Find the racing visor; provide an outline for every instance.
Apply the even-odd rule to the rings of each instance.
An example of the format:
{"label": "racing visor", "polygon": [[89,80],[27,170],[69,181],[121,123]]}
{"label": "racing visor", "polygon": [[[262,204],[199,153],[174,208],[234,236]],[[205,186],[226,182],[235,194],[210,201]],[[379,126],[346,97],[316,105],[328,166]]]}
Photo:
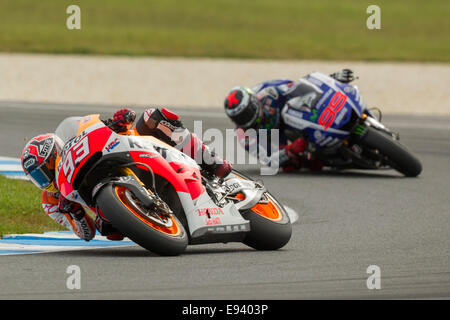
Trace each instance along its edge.
{"label": "racing visor", "polygon": [[55,174],[54,174],[53,170],[49,170],[45,162],[39,166],[29,171],[26,175],[32,182],[34,184],[39,188],[42,189],[47,189],[52,183],[55,178]]}
{"label": "racing visor", "polygon": [[261,102],[254,95],[250,95],[250,100],[247,107],[240,113],[238,115],[234,120],[236,124],[240,127],[244,129],[252,128],[259,124],[263,115]]}

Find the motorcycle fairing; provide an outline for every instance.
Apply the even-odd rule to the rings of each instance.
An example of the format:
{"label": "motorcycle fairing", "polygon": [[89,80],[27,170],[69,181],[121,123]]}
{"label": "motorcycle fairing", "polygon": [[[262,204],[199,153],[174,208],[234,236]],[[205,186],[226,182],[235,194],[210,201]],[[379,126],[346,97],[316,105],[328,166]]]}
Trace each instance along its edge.
{"label": "motorcycle fairing", "polygon": [[222,207],[217,206],[212,200],[206,192],[199,196],[195,204],[193,201],[188,198],[188,194],[177,192],[185,210],[191,236],[193,238],[201,237],[210,234],[220,234],[240,232],[246,232],[250,230],[250,226],[249,221],[243,219],[235,204],[231,202]]}
{"label": "motorcycle fairing", "polygon": [[[306,108],[292,107],[292,104],[287,103],[282,112],[283,119],[288,128],[295,130],[300,130],[304,132],[318,148],[332,148],[337,147],[349,136],[350,132],[342,129],[351,119],[352,112],[356,112],[358,118],[366,108],[361,96],[357,87],[352,85],[342,83],[324,74],[317,72],[313,72],[301,80],[311,82],[317,88],[315,92],[322,92],[321,96],[315,97],[314,101],[316,101],[314,106]],[[336,93],[340,93],[347,97],[342,107],[336,114],[332,121],[331,125],[327,128],[318,122],[322,114],[327,108]]]}
{"label": "motorcycle fairing", "polygon": [[252,181],[234,177],[229,177],[225,182],[225,184],[229,190],[233,190],[229,193],[231,194],[244,193],[244,200],[239,202],[235,204],[238,210],[243,210],[250,209],[257,204],[262,197],[265,191],[267,191],[265,187],[257,188],[254,182]]}
{"label": "motorcycle fairing", "polygon": [[102,150],[112,133],[113,132],[101,123],[97,123],[80,132],[80,134],[70,140],[64,145],[61,156],[58,160],[56,174],[58,188],[63,196],[66,197],[74,191],[72,184],[81,169],[84,165],[98,150]]}
{"label": "motorcycle fairing", "polygon": [[[198,166],[193,159],[174,148],[170,146],[161,144],[153,138],[145,137],[130,137],[135,148],[138,144],[142,150],[140,151],[129,151],[134,161],[139,162],[144,158],[151,167],[155,174],[161,175],[173,185],[177,193],[184,210],[189,227],[191,238],[204,237],[210,234],[220,234],[240,232],[245,232],[250,230],[249,222],[243,219],[235,205],[231,202],[223,207],[217,206],[207,193],[201,181],[201,174]],[[152,153],[152,158],[145,156],[151,148],[158,149],[158,153]],[[207,210],[215,213],[219,212],[221,214],[207,214]],[[164,159],[151,164],[151,162],[159,158]]]}
{"label": "motorcycle fairing", "polygon": [[[355,112],[360,116],[366,108],[365,104],[362,99],[362,97],[357,86],[340,82],[322,73],[318,72],[314,72],[306,76],[306,79],[315,83],[319,88],[325,92],[329,91],[331,89],[334,93],[339,91],[346,95],[349,99],[346,101]],[[324,101],[319,101],[316,108],[323,106]]]}
{"label": "motorcycle fairing", "polygon": [[[238,231],[245,232],[250,230],[249,222],[243,219],[234,203],[230,202],[222,207],[217,206],[207,193],[202,183],[202,179],[199,167],[194,160],[180,151],[153,137],[143,136],[129,136],[117,134],[103,124],[97,114],[79,118],[75,117],[64,124],[71,128],[71,133],[66,132],[67,141],[57,165],[57,182],[63,196],[86,206],[85,202],[77,191],[73,189],[73,182],[83,165],[95,154],[101,152],[102,157],[117,154],[123,157],[124,153],[130,155],[130,162],[139,162],[148,165],[154,173],[163,177],[173,185],[179,197],[185,213],[192,238],[208,235],[234,233]],[[69,138],[76,131],[76,137]],[[220,213],[215,215],[210,213]],[[80,156],[81,160],[77,161]]]}

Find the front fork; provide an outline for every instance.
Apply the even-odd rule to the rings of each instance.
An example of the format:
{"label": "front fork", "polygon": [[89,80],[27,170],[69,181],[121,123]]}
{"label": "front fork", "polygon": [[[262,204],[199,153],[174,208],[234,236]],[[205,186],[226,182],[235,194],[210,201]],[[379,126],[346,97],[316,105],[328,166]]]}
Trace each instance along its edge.
{"label": "front fork", "polygon": [[363,113],[359,119],[355,124],[350,131],[351,133],[348,139],[344,143],[347,145],[353,141],[350,140],[356,140],[357,143],[364,137],[367,131],[367,127],[372,127],[381,131],[391,136],[395,140],[399,140],[399,132],[394,132],[390,130],[380,122],[373,117],[367,114],[368,113]]}
{"label": "front fork", "polygon": [[[350,157],[355,164],[368,169],[376,169],[381,165],[380,158],[379,150],[367,150],[363,147],[362,143],[369,127],[371,127],[383,132],[391,137],[395,140],[399,140],[399,135],[397,132],[393,132],[387,128],[381,123],[365,111],[350,130],[351,134],[349,136],[344,142],[344,147],[342,151]],[[365,156],[363,154],[365,149]]]}
{"label": "front fork", "polygon": [[149,189],[145,185],[134,172],[129,167],[123,167],[119,169],[121,176],[113,179],[110,178],[102,181],[95,186],[92,191],[92,198],[94,200],[100,189],[111,182],[116,185],[121,185],[127,187],[146,207],[150,208],[155,205],[155,199],[159,198]]}
{"label": "front fork", "polygon": [[122,173],[127,176],[133,176],[135,180],[134,184],[131,186],[134,186],[135,195],[147,208],[152,209],[157,213],[166,214],[171,214],[173,213],[169,206],[160,198],[157,194],[148,188],[146,186],[133,171],[128,167],[124,167],[120,169]]}

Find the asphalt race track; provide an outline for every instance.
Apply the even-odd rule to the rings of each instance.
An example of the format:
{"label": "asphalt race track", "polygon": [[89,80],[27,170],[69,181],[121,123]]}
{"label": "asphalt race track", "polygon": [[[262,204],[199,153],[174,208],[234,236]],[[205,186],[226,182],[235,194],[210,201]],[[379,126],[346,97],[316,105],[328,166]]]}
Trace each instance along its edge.
{"label": "asphalt race track", "polygon": [[[419,178],[405,178],[393,171],[366,172],[362,171],[280,174],[276,176],[262,176],[264,183],[279,200],[299,213],[299,221],[293,225],[293,237],[285,248],[273,252],[259,252],[238,243],[190,246],[183,255],[176,257],[162,257],[156,256],[139,247],[111,248],[93,250],[0,257],[0,299],[325,299],[450,298],[450,211],[449,207],[450,155],[450,117],[386,116],[383,123],[400,132],[401,141],[422,161],[424,169]],[[59,121],[67,116],[94,113],[111,116],[116,107],[104,106],[54,105],[0,102],[0,156],[18,157],[27,139],[37,134],[53,131]],[[193,121],[203,119],[203,129],[213,127],[222,130],[232,125],[220,110],[178,110],[186,126],[192,129]],[[67,275],[66,270],[69,265],[79,265],[81,272],[81,289],[69,290],[66,286]],[[367,285],[367,268],[372,265],[379,266],[381,274],[381,289],[368,290]],[[259,173],[257,166],[236,166],[256,178]],[[138,115],[144,108],[136,107]]]}

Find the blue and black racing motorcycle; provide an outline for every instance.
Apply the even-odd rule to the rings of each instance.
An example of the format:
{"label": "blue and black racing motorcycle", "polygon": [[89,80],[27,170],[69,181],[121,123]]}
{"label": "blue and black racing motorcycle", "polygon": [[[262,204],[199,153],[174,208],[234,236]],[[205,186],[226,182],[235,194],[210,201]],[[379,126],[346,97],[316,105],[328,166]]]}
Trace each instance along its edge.
{"label": "blue and black racing motorcycle", "polygon": [[345,169],[394,169],[406,176],[411,177],[418,176],[422,170],[422,166],[419,160],[406,148],[399,141],[399,134],[390,130],[381,123],[381,112],[379,117],[375,116],[375,112],[369,109],[364,102],[357,86],[339,82],[328,76],[318,72],[314,72],[302,79],[290,92],[288,101],[282,112],[283,119],[288,129],[288,138],[292,140],[301,135],[306,135],[312,143],[309,151],[324,162],[325,166],[340,170]]}

